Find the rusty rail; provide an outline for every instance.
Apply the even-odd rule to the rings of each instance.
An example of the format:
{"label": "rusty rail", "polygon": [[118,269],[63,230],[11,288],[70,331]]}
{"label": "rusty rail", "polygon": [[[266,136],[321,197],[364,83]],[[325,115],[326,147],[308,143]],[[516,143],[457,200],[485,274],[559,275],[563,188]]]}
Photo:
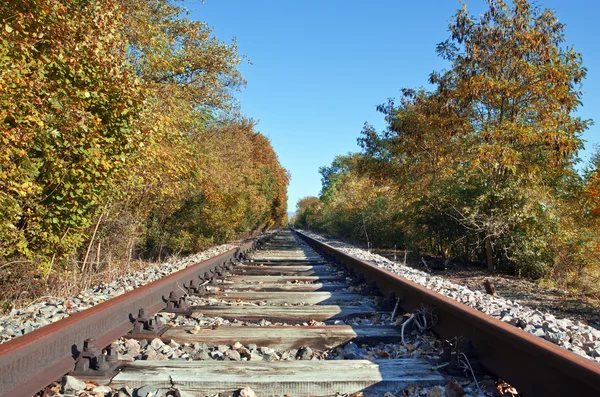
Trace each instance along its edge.
{"label": "rusty rail", "polygon": [[170,294],[193,280],[209,276],[218,269],[257,247],[265,239],[258,239],[177,272],[95,306],[0,345],[0,397],[27,397],[34,394],[73,369],[83,349],[83,344],[86,339],[95,339],[98,348],[107,347],[114,341],[132,330],[140,309],[144,309],[150,317],[165,308]]}
{"label": "rusty rail", "polygon": [[442,338],[466,337],[470,338],[476,355],[481,364],[492,373],[508,382],[527,396],[600,396],[600,365],[517,328],[443,296],[409,280],[372,264],[344,253],[327,244],[318,241],[296,230],[301,238],[318,251],[345,265],[349,270],[368,282],[375,283],[382,294],[399,298],[401,307],[409,313],[424,306],[434,308],[437,314],[437,321],[432,330]]}

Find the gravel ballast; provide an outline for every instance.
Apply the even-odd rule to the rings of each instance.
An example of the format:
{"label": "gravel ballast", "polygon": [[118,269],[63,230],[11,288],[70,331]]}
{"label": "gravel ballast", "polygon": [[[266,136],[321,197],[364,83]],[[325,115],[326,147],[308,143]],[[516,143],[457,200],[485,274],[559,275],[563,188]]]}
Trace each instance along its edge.
{"label": "gravel ballast", "polygon": [[204,261],[236,247],[230,244],[225,244],[210,248],[202,252],[163,263],[153,265],[110,282],[100,284],[84,291],[80,295],[73,297],[48,297],[20,309],[12,309],[8,314],[0,316],[0,343],[3,343],[49,324],[56,322],[73,314],[87,309],[107,300],[118,296],[202,261]]}
{"label": "gravel ballast", "polygon": [[302,232],[319,241],[330,245],[354,257],[367,261],[437,292],[447,297],[474,308],[486,314],[506,322],[591,360],[600,362],[600,331],[581,322],[565,318],[558,318],[552,314],[524,306],[514,301],[472,290],[439,277],[392,261],[384,257],[356,247],[344,242],[327,238],[311,232]]}

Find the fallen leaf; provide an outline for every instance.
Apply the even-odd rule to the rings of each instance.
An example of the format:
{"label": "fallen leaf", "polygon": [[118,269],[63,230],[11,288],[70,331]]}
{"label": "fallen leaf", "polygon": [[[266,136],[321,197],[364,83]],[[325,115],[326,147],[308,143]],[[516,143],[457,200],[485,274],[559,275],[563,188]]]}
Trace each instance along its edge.
{"label": "fallen leaf", "polygon": [[98,383],[93,382],[89,381],[85,381],[86,387],[86,389],[91,389],[99,385],[98,384]]}

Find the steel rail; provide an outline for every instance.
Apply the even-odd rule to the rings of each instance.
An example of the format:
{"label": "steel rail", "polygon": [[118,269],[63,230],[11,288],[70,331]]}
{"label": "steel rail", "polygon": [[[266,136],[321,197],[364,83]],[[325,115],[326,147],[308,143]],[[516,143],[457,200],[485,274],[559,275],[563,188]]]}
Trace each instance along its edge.
{"label": "steel rail", "polygon": [[400,306],[409,313],[424,307],[435,308],[438,319],[432,330],[438,335],[448,340],[457,337],[470,337],[477,358],[487,370],[510,383],[526,396],[600,396],[600,365],[522,330],[455,301],[398,275],[372,264],[349,255],[327,244],[318,241],[301,232],[296,231],[301,238],[316,250],[340,262],[359,277],[364,277],[368,282],[375,283],[382,294],[394,296],[400,299]]}
{"label": "steel rail", "polygon": [[183,285],[211,273],[219,267],[239,258],[244,254],[256,248],[265,239],[258,239],[181,270],[129,292],[106,301],[0,345],[0,397],[27,397],[31,396],[65,374],[74,369],[75,364],[82,351],[84,339],[96,339],[96,345],[100,348],[106,347],[132,329],[140,309],[145,309],[147,314],[152,316],[165,308],[169,294],[173,291],[180,291]]}

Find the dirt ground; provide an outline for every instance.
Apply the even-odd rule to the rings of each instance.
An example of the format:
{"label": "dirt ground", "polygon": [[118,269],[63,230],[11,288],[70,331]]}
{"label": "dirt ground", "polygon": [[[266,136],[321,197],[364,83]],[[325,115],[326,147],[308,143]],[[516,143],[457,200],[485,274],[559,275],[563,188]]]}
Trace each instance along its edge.
{"label": "dirt ground", "polygon": [[[573,320],[578,320],[600,330],[600,301],[583,296],[552,288],[542,288],[535,282],[503,274],[489,274],[486,269],[472,266],[453,265],[446,270],[438,270],[430,269],[431,274],[442,277],[457,284],[463,285],[473,290],[485,291],[483,283],[487,279],[494,285],[498,296],[517,302],[525,306],[545,312],[549,312],[559,318],[567,317]],[[417,269],[425,271],[425,267],[416,260],[408,259],[407,265]],[[395,254],[390,250],[374,250],[372,251],[393,260]],[[397,261],[403,263],[403,254],[397,253]]]}

